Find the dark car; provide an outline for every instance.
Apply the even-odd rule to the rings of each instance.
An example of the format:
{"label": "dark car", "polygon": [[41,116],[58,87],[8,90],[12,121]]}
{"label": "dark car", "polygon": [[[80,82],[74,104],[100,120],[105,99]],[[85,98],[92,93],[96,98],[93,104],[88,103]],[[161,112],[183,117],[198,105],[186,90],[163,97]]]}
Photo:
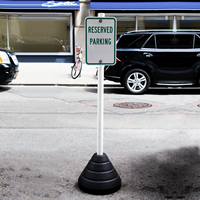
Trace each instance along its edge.
{"label": "dark car", "polygon": [[182,31],[172,32],[174,31],[162,32],[154,31],[152,32],[132,32],[122,35],[117,42],[117,61],[115,65],[111,66],[105,66],[105,70],[104,75],[106,79],[111,81],[120,82],[125,89],[131,93],[136,94],[140,94],[146,92],[150,86],[173,86],[177,87],[186,86],[199,86],[200,82],[200,32]]}
{"label": "dark car", "polygon": [[10,83],[12,80],[16,78],[19,70],[18,69],[18,61],[16,56],[15,53],[9,50],[4,49],[0,48],[0,85],[4,85]]}

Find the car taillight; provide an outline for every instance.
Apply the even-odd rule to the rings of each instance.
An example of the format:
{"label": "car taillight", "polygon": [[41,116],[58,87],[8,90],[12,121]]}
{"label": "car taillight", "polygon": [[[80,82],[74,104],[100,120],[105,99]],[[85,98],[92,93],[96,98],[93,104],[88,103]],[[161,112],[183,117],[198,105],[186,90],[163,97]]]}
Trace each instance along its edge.
{"label": "car taillight", "polygon": [[116,61],[121,62],[121,60],[117,58],[116,57]]}

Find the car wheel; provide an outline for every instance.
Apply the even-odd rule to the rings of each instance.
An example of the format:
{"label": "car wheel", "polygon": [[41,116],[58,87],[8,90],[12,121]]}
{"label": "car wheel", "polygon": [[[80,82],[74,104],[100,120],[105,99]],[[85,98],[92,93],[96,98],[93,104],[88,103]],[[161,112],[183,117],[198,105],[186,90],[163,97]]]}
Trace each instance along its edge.
{"label": "car wheel", "polygon": [[135,69],[128,71],[124,77],[124,85],[125,89],[131,93],[136,94],[141,94],[147,91],[150,84],[150,78],[148,74],[143,70],[139,69]]}

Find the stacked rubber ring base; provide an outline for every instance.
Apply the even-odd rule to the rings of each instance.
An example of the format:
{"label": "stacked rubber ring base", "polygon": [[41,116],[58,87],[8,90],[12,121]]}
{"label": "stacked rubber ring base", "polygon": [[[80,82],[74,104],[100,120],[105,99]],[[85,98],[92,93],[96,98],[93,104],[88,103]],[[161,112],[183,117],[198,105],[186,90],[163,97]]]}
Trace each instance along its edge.
{"label": "stacked rubber ring base", "polygon": [[98,155],[95,153],[83,171],[78,180],[78,185],[81,190],[87,193],[99,195],[103,195],[113,193],[119,190],[121,186],[121,179],[110,161],[105,153],[102,155]]}

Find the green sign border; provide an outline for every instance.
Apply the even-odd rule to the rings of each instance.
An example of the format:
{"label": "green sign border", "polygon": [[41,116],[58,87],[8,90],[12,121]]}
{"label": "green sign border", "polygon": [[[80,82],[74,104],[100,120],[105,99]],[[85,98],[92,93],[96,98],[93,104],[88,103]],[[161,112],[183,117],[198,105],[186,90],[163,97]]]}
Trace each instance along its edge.
{"label": "green sign border", "polygon": [[[85,51],[86,49],[85,54],[85,56],[86,64],[91,65],[114,65],[116,62],[116,33],[117,35],[116,30],[117,21],[116,18],[112,17],[87,17],[85,20]],[[112,63],[88,63],[87,60],[87,20],[89,19],[98,20],[102,19],[103,20],[108,20],[106,19],[112,20],[110,19],[114,20],[114,42],[115,40],[114,47],[114,62]]]}

